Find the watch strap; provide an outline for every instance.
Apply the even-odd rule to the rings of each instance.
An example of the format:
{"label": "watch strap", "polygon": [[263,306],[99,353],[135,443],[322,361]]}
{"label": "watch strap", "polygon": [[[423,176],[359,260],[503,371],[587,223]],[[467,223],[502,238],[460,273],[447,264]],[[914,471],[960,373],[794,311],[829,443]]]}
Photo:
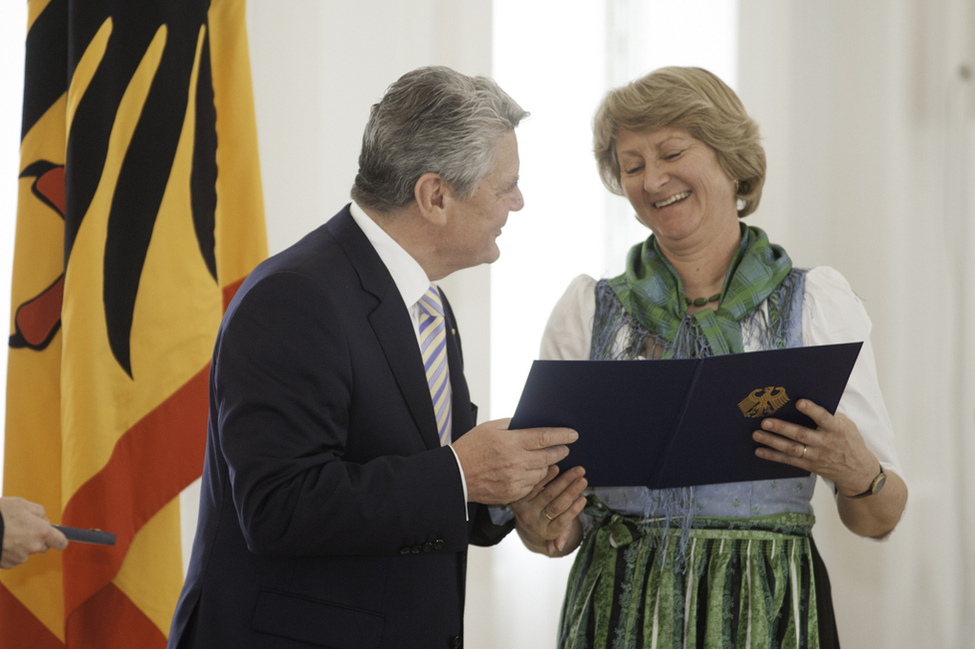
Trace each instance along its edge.
{"label": "watch strap", "polygon": [[882,489],[887,477],[881,465],[878,474],[871,482],[867,490],[859,494],[846,497],[850,499],[861,499],[876,494]]}

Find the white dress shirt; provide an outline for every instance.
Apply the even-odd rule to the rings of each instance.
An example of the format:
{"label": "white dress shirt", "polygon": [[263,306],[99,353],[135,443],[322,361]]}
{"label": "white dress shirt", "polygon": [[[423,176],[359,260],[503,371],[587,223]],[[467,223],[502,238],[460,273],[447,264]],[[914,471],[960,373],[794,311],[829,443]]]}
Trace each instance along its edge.
{"label": "white dress shirt", "polygon": [[[351,215],[377,253],[389,272],[408,309],[419,349],[420,344],[419,327],[421,309],[418,302],[432,283],[419,263],[353,201],[350,206]],[[460,473],[464,496],[464,502],[467,502],[467,486],[462,465],[454,449],[450,447],[454,454]]]}

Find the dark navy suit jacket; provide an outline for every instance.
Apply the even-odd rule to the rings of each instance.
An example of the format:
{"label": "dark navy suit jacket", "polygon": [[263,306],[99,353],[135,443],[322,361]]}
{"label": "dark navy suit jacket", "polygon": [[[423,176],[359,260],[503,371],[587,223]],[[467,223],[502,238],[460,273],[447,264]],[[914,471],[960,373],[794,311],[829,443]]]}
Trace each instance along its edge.
{"label": "dark navy suit jacket", "polygon": [[[228,308],[218,334],[211,367],[209,423],[199,522],[187,577],[171,627],[169,647],[182,649],[335,647],[340,649],[457,647],[461,646],[467,546],[496,544],[512,527],[492,525],[486,507],[464,503],[460,474],[452,450],[439,445],[433,408],[411,319],[392,278],[347,208],[290,248],[262,263],[247,279]],[[475,416],[464,377],[459,339],[450,305],[446,304],[454,439],[472,428]]]}

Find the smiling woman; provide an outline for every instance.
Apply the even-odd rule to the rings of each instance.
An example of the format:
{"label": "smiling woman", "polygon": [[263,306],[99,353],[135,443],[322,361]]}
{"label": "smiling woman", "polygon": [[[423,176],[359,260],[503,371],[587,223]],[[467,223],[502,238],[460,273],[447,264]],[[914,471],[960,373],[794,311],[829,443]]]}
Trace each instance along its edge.
{"label": "smiling woman", "polygon": [[[24,39],[26,24],[27,3],[23,2],[0,3],[0,62],[0,87],[4,88],[0,95],[0,321],[9,323],[11,277],[17,199],[19,156],[18,158],[23,85]],[[0,431],[5,431],[7,346],[5,332],[4,341],[0,348]],[[3,478],[3,434],[0,432],[0,486]]]}
{"label": "smiling woman", "polygon": [[[583,271],[599,277],[613,271],[634,241],[645,239],[647,229],[633,218],[633,210],[624,198],[607,194],[592,163],[592,118],[605,91],[650,69],[669,64],[698,65],[714,71],[733,85],[737,75],[737,0],[690,0],[678,3],[661,0],[568,0],[555,12],[546,0],[494,0],[494,78],[533,115],[519,126],[520,181],[526,208],[511,215],[498,242],[502,256],[491,268],[491,410],[495,417],[513,413],[532,362],[538,355],[541,336],[548,314],[571,278]],[[469,646],[520,649],[555,646],[559,612],[572,559],[539,560],[518,543],[508,542],[491,549],[472,551],[472,561],[490,553],[494,620],[508,620],[512,623],[490,624],[494,639],[469,638]]]}
{"label": "smiling woman", "polygon": [[[623,193],[652,235],[629,251],[621,276],[597,280],[584,275],[575,279],[553,311],[542,342],[542,358],[557,360],[646,360],[696,358],[863,340],[863,351],[834,415],[804,398],[796,406],[816,423],[807,428],[766,417],[753,435],[759,459],[802,468],[804,477],[711,484],[697,481],[676,489],[593,484],[589,491],[568,471],[538,492],[544,519],[533,502],[513,502],[519,533],[529,550],[558,557],[578,550],[566,590],[558,646],[567,649],[605,645],[642,646],[648,637],[665,646],[773,646],[795,637],[798,646],[817,649],[839,646],[827,571],[811,535],[814,519],[811,501],[818,475],[836,493],[836,509],[849,530],[861,536],[884,539],[898,523],[907,497],[869,340],[870,319],[844,278],[832,268],[797,269],[783,248],[770,242],[763,230],[739,223],[739,196],[756,187],[749,199],[757,204],[765,175],[764,155],[753,119],[743,110],[733,91],[711,73],[695,67],[663,67],[607,94],[594,118],[595,155],[608,190]],[[670,111],[674,96],[684,103],[683,109]],[[550,527],[552,506],[561,526]],[[686,602],[664,611],[661,602]],[[748,155],[762,163],[749,171]],[[659,398],[652,391],[637,400]]]}
{"label": "smiling woman", "polygon": [[[692,254],[711,238],[732,239],[738,225],[735,196],[736,182],[721,165],[714,149],[681,128],[663,127],[648,133],[638,133],[621,128],[616,141],[622,191],[636,211],[637,219],[656,234],[659,242],[675,252],[686,251]],[[717,278],[717,285],[703,288],[709,294],[719,290],[723,275]]]}

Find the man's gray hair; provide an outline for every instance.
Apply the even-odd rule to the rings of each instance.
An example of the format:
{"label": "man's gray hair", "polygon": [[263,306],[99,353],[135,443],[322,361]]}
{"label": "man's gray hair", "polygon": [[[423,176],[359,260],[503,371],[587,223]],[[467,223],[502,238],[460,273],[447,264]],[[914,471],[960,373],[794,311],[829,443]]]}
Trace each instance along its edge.
{"label": "man's gray hair", "polygon": [[453,193],[465,198],[470,197],[482,179],[492,171],[495,161],[493,145],[495,138],[518,125],[528,114],[491,79],[483,76],[470,77],[443,66],[421,67],[404,75],[388,88],[380,102],[373,105],[364,133],[358,171],[350,196],[361,206],[381,212],[387,212],[407,206],[413,201],[415,184],[424,173],[439,173]]}

